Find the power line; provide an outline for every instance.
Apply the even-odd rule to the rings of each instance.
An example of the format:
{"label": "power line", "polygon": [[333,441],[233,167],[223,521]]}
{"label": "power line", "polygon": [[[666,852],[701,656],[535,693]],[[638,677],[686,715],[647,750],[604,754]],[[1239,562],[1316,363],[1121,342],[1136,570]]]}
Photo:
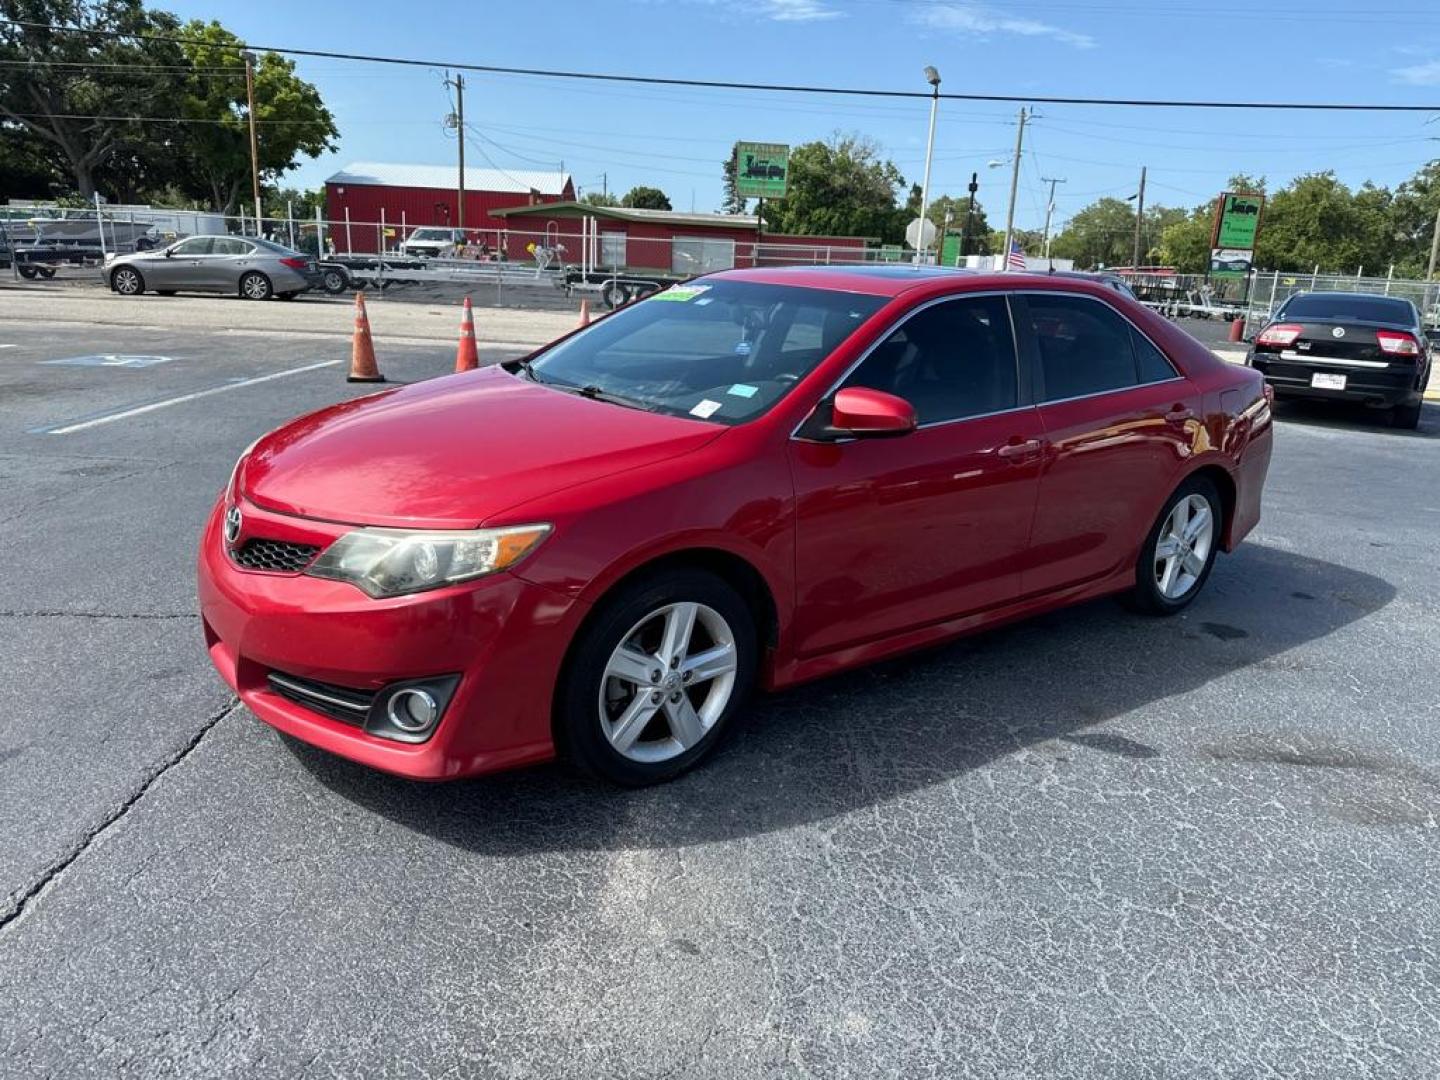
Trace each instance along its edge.
{"label": "power line", "polygon": [[[930,99],[932,92],[807,85],[755,83],[487,65],[266,45],[222,44],[175,35],[136,34],[117,31],[39,23],[21,20],[0,20],[0,24],[26,29],[86,34],[95,36],[243,51],[247,48],[290,55],[415,67],[444,67],[467,72],[662,86],[833,95],[875,98]],[[1140,99],[942,92],[938,96],[947,100],[1161,108],[1195,108],[1340,112],[1440,112],[1440,105],[1186,100],[1178,99]]]}

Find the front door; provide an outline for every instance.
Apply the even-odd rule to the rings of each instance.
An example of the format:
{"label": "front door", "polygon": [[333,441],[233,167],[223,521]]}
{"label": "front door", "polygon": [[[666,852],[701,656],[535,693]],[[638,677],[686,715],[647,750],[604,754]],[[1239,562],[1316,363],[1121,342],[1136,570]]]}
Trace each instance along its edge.
{"label": "front door", "polygon": [[155,258],[147,260],[141,268],[148,287],[155,289],[194,289],[202,287],[198,281],[202,259],[208,255],[211,243],[211,237],[199,236],[182,240]]}
{"label": "front door", "polygon": [[898,394],[916,407],[920,429],[898,438],[827,441],[804,437],[809,425],[789,445],[797,502],[795,647],[801,655],[814,655],[1004,604],[1019,595],[1021,560],[1028,545],[1043,448],[1040,419],[1022,386],[1008,306],[1002,295],[946,299],[920,308],[872,349],[841,386],[863,386]]}

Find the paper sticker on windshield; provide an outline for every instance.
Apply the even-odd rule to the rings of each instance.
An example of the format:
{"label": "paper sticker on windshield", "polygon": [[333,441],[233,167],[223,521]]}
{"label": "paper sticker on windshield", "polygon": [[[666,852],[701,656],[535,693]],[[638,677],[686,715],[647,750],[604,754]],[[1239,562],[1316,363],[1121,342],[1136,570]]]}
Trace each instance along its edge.
{"label": "paper sticker on windshield", "polygon": [[747,356],[752,352],[752,347],[750,342],[742,340],[736,343],[733,350],[736,355]]}
{"label": "paper sticker on windshield", "polygon": [[703,419],[707,419],[722,408],[722,403],[708,399],[705,399],[694,406],[690,411],[691,415]]}
{"label": "paper sticker on windshield", "polygon": [[655,294],[650,298],[656,300],[678,302],[687,302],[705,293],[711,287],[702,285],[694,286],[673,286]]}
{"label": "paper sticker on windshield", "polygon": [[727,394],[748,399],[753,397],[758,391],[758,387],[747,384],[734,384],[727,390]]}

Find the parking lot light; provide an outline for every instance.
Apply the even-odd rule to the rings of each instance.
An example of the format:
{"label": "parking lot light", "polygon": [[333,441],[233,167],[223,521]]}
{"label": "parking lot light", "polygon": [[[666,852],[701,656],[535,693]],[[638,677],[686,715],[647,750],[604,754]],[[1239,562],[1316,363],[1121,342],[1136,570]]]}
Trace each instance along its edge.
{"label": "parking lot light", "polygon": [[920,264],[925,261],[928,251],[923,223],[926,218],[929,202],[929,190],[939,95],[941,79],[937,69],[928,65],[923,69],[926,80],[932,88],[932,95],[924,172],[923,177],[919,218],[922,223],[920,227],[919,243],[916,247],[915,264]]}

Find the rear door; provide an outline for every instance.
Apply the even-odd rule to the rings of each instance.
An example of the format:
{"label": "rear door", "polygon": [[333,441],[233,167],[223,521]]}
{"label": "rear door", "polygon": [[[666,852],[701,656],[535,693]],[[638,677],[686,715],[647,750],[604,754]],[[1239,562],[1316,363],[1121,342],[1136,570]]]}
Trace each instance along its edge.
{"label": "rear door", "polygon": [[1024,292],[1015,297],[1016,323],[1024,351],[1030,359],[1040,419],[1048,443],[1030,544],[1022,573],[1021,591],[1027,596],[1081,585],[1124,569],[1134,557],[1179,469],[1202,434],[1200,395],[1153,343],[1111,305],[1087,294]]}
{"label": "rear door", "polygon": [[216,237],[213,242],[211,252],[202,263],[202,277],[207,289],[224,292],[237,292],[240,275],[250,269],[257,268],[257,256],[266,253],[245,239],[236,237]]}

